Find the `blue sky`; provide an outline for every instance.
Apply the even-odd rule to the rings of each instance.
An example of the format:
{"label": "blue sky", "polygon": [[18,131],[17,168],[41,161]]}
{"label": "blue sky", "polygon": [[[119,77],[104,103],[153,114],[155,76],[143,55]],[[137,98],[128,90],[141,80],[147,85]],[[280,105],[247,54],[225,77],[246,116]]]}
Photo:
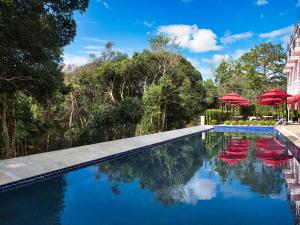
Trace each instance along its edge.
{"label": "blue sky", "polygon": [[217,66],[222,59],[236,58],[259,43],[270,41],[283,44],[285,47],[294,25],[299,20],[300,10],[300,0],[164,0],[123,0],[90,0],[89,9],[83,14],[75,14],[77,25],[77,34],[74,41],[70,45],[65,47],[64,54],[64,60],[66,64],[83,65],[89,61],[89,52],[99,55],[106,41],[114,42],[114,48],[132,55],[133,52],[142,50],[149,47],[147,40],[152,35],[163,33],[177,40],[181,47],[184,56],[188,58],[195,67],[201,72],[204,79],[211,78],[213,68]]}

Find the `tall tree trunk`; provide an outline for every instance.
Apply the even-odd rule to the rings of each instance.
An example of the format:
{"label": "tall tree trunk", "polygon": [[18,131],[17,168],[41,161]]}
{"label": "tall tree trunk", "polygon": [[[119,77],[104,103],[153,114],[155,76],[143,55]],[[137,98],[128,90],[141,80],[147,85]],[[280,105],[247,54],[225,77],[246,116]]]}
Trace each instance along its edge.
{"label": "tall tree trunk", "polygon": [[16,97],[15,92],[11,97],[10,101],[11,103],[11,137],[10,152],[9,157],[16,157],[16,138],[17,128],[16,111]]}
{"label": "tall tree trunk", "polygon": [[46,147],[46,151],[48,151],[49,150],[50,140],[51,125],[52,119],[52,102],[50,98],[48,98],[47,101],[47,132]]}
{"label": "tall tree trunk", "polygon": [[9,143],[10,141],[8,128],[7,121],[7,108],[8,110],[7,101],[7,95],[4,91],[2,94],[2,128],[4,143],[4,148],[5,154],[7,157],[9,150]]}

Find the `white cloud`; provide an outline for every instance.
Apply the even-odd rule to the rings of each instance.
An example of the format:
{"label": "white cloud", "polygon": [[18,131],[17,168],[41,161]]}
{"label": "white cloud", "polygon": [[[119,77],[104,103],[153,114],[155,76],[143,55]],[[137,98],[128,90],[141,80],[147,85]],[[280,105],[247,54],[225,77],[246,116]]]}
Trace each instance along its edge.
{"label": "white cloud", "polygon": [[202,61],[210,64],[213,64],[217,66],[223,61],[227,61],[230,57],[230,55],[226,54],[216,54],[214,55],[210,58],[203,58]]}
{"label": "white cloud", "polygon": [[103,46],[91,45],[87,45],[89,46],[84,46],[84,49],[93,50],[100,50],[104,48]]}
{"label": "white cloud", "polygon": [[221,42],[224,44],[230,44],[238,41],[247,39],[252,37],[253,36],[253,32],[242,32],[244,33],[235,34],[231,35],[230,33],[225,34],[221,39]]}
{"label": "white cloud", "polygon": [[238,49],[231,55],[233,59],[237,59],[241,57],[245,52],[246,54],[246,50],[242,49]]}
{"label": "white cloud", "polygon": [[278,41],[282,42],[286,41],[287,37],[288,37],[292,34],[294,27],[295,26],[291,25],[290,26],[283,28],[275,30],[272,31],[267,33],[263,33],[259,34],[259,37],[268,39],[268,41],[276,40],[280,40]]}
{"label": "white cloud", "polygon": [[256,5],[260,6],[268,4],[268,0],[257,0],[256,3]]}
{"label": "white cloud", "polygon": [[90,59],[88,56],[77,55],[69,54],[64,54],[63,59],[65,65],[71,65],[80,66],[84,65],[88,63]]}
{"label": "white cloud", "polygon": [[263,33],[259,34],[259,37],[263,38],[267,38],[271,39],[281,36],[288,34],[291,34],[293,30],[294,27],[292,25],[281,29],[275,30],[272,31],[267,33]]}
{"label": "white cloud", "polygon": [[206,80],[212,78],[213,74],[212,68],[204,67],[198,67],[198,72],[199,70],[202,76],[203,80]]}
{"label": "white cloud", "polygon": [[187,57],[187,59],[196,69],[200,67],[200,61],[198,59],[194,58]]}
{"label": "white cloud", "polygon": [[143,23],[146,27],[151,28],[152,28],[155,23],[153,20],[153,22],[143,21]]}
{"label": "white cloud", "polygon": [[212,30],[208,29],[201,29],[196,25],[169,25],[165,26],[160,26],[158,30],[158,32],[166,35],[175,40],[181,47],[189,49],[190,51],[199,53],[200,52],[214,51],[222,49],[222,46],[217,45],[217,36]]}
{"label": "white cloud", "polygon": [[102,0],[96,0],[99,2],[107,9],[110,9],[110,7],[108,3],[106,1]]}
{"label": "white cloud", "polygon": [[228,61],[226,60],[233,59],[233,60],[237,59],[243,55],[246,51],[243,49],[237,49],[231,54],[216,54],[214,55],[210,58],[203,58],[202,61],[212,65],[217,66],[223,61]]}
{"label": "white cloud", "polygon": [[87,42],[95,42],[104,43],[108,41],[99,38],[89,37],[85,37],[81,38],[81,39]]}

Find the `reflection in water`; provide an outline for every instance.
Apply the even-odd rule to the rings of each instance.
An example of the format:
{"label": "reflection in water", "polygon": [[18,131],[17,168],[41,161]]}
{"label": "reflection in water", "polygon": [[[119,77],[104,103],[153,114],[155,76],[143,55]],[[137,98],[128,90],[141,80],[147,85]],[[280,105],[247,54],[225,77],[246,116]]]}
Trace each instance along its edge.
{"label": "reflection in water", "polygon": [[294,158],[288,162],[288,168],[283,171],[285,176],[285,178],[287,185],[289,194],[289,198],[291,205],[293,208],[296,215],[297,220],[297,224],[300,224],[300,167],[299,163],[296,158]]}
{"label": "reflection in water", "polygon": [[64,177],[61,177],[47,181],[47,186],[44,182],[33,185],[34,187],[34,191],[32,190],[32,186],[28,186],[16,191],[9,192],[1,194],[0,197],[1,206],[0,209],[0,224],[3,225],[57,225],[61,224],[61,216],[64,206],[64,199],[65,185],[66,185]]}
{"label": "reflection in water", "polygon": [[[168,225],[191,224],[189,225],[204,224],[216,225],[223,224],[294,224],[295,220],[291,210],[290,205],[295,209],[295,215],[300,218],[300,167],[296,158],[291,159],[290,152],[297,153],[297,149],[286,146],[283,142],[269,134],[231,133],[218,133],[210,132],[205,135],[199,135],[188,137],[172,143],[168,143],[148,150],[71,172],[63,176],[0,195],[0,224],[18,225],[23,224],[45,225],[49,224],[109,224],[114,225],[151,224]],[[285,183],[287,183],[289,195],[289,199]]]}
{"label": "reflection in water", "polygon": [[194,205],[200,200],[209,200],[215,197],[216,195],[216,183],[211,180],[207,179],[197,178],[193,178],[184,186],[183,191],[184,189],[184,194],[183,199],[178,199],[179,201]]}

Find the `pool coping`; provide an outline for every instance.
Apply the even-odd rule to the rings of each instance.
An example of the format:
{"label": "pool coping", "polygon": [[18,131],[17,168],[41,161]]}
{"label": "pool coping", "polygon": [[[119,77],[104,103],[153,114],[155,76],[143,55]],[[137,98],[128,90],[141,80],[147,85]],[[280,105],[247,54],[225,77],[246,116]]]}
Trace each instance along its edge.
{"label": "pool coping", "polygon": [[287,127],[283,125],[279,126],[276,126],[276,130],[282,134],[287,140],[300,149],[300,136],[293,132],[287,129]]}
{"label": "pool coping", "polygon": [[166,143],[178,140],[185,137],[194,135],[214,129],[213,126],[207,125],[198,126],[163,132],[147,135],[111,141],[71,148],[54,151],[32,155],[4,160],[0,160],[0,193],[44,180],[77,169],[91,165],[138,152]]}

